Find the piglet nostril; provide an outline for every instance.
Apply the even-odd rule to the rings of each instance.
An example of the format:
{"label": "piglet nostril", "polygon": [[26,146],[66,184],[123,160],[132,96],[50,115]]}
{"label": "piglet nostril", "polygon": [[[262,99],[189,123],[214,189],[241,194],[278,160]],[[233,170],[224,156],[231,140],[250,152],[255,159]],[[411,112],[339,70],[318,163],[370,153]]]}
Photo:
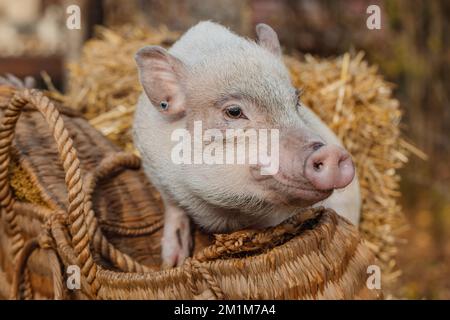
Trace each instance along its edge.
{"label": "piglet nostril", "polygon": [[319,161],[321,162],[315,162],[313,165],[314,169],[316,172],[320,172],[322,169],[324,164],[322,163],[324,162]]}

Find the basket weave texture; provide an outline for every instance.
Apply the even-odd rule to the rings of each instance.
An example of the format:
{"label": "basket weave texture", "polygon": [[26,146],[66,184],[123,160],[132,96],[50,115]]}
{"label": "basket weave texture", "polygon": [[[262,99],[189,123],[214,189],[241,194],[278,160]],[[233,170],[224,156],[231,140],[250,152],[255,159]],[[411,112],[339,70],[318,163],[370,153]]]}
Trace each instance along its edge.
{"label": "basket weave texture", "polygon": [[[0,107],[0,202],[1,208],[0,243],[0,298],[107,299],[371,299],[380,297],[380,291],[367,289],[366,283],[368,266],[376,263],[374,256],[364,243],[355,227],[332,211],[324,208],[308,209],[278,226],[264,230],[245,230],[229,234],[217,235],[204,247],[205,236],[197,232],[195,253],[181,267],[160,271],[160,245],[162,222],[161,205],[156,192],[141,171],[139,157],[122,151],[106,139],[73,110],[57,106],[40,91],[25,89],[16,91],[11,89],[7,104]],[[81,289],[69,290],[66,285],[68,266],[79,266],[81,273]]]}

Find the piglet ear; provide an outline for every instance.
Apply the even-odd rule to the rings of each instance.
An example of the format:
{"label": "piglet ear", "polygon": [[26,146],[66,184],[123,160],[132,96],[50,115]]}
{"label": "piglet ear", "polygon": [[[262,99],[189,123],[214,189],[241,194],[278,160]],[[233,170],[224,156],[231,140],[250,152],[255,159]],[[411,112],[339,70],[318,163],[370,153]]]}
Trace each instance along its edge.
{"label": "piglet ear", "polygon": [[166,50],[158,46],[146,46],[136,53],[135,58],[138,68],[140,81],[143,88],[151,103],[163,113],[170,115],[183,115],[185,111],[185,96],[183,88],[183,84],[186,71],[185,67],[182,61],[173,56]]}
{"label": "piglet ear", "polygon": [[282,54],[280,45],[278,37],[276,33],[269,25],[262,23],[261,23],[256,26],[256,31],[258,39],[258,44],[265,48],[271,52],[278,57],[281,57],[281,53]]}

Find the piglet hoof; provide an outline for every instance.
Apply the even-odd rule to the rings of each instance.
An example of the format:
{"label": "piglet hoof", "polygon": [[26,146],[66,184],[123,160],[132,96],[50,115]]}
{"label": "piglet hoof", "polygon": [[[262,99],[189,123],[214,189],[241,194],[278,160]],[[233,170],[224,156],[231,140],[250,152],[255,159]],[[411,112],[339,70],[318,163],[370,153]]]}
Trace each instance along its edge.
{"label": "piglet hoof", "polygon": [[162,268],[165,269],[171,268],[177,266],[181,266],[186,258],[190,256],[192,249],[193,240],[192,239],[190,223],[188,216],[183,212],[177,212],[167,213],[166,211],[166,217],[163,234],[162,243]]}

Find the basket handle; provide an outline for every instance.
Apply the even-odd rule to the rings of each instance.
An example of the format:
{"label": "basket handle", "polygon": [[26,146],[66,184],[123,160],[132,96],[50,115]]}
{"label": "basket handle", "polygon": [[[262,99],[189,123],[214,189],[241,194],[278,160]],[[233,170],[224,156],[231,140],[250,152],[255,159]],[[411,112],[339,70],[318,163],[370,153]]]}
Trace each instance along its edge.
{"label": "basket handle", "polygon": [[71,139],[58,110],[52,102],[40,92],[36,90],[25,89],[15,93],[11,99],[4,113],[0,128],[0,205],[5,209],[6,222],[13,234],[14,239],[18,238],[13,248],[15,256],[23,247],[23,241],[13,208],[14,200],[8,179],[11,157],[10,153],[16,124],[19,118],[21,111],[25,105],[29,104],[33,106],[42,114],[50,128],[57,145],[60,159],[63,165],[68,193],[68,225],[71,238],[71,243],[78,263],[94,295],[98,292],[99,286],[96,276],[97,272],[97,267],[89,247],[90,242],[86,220],[87,212],[86,200],[78,156]]}

